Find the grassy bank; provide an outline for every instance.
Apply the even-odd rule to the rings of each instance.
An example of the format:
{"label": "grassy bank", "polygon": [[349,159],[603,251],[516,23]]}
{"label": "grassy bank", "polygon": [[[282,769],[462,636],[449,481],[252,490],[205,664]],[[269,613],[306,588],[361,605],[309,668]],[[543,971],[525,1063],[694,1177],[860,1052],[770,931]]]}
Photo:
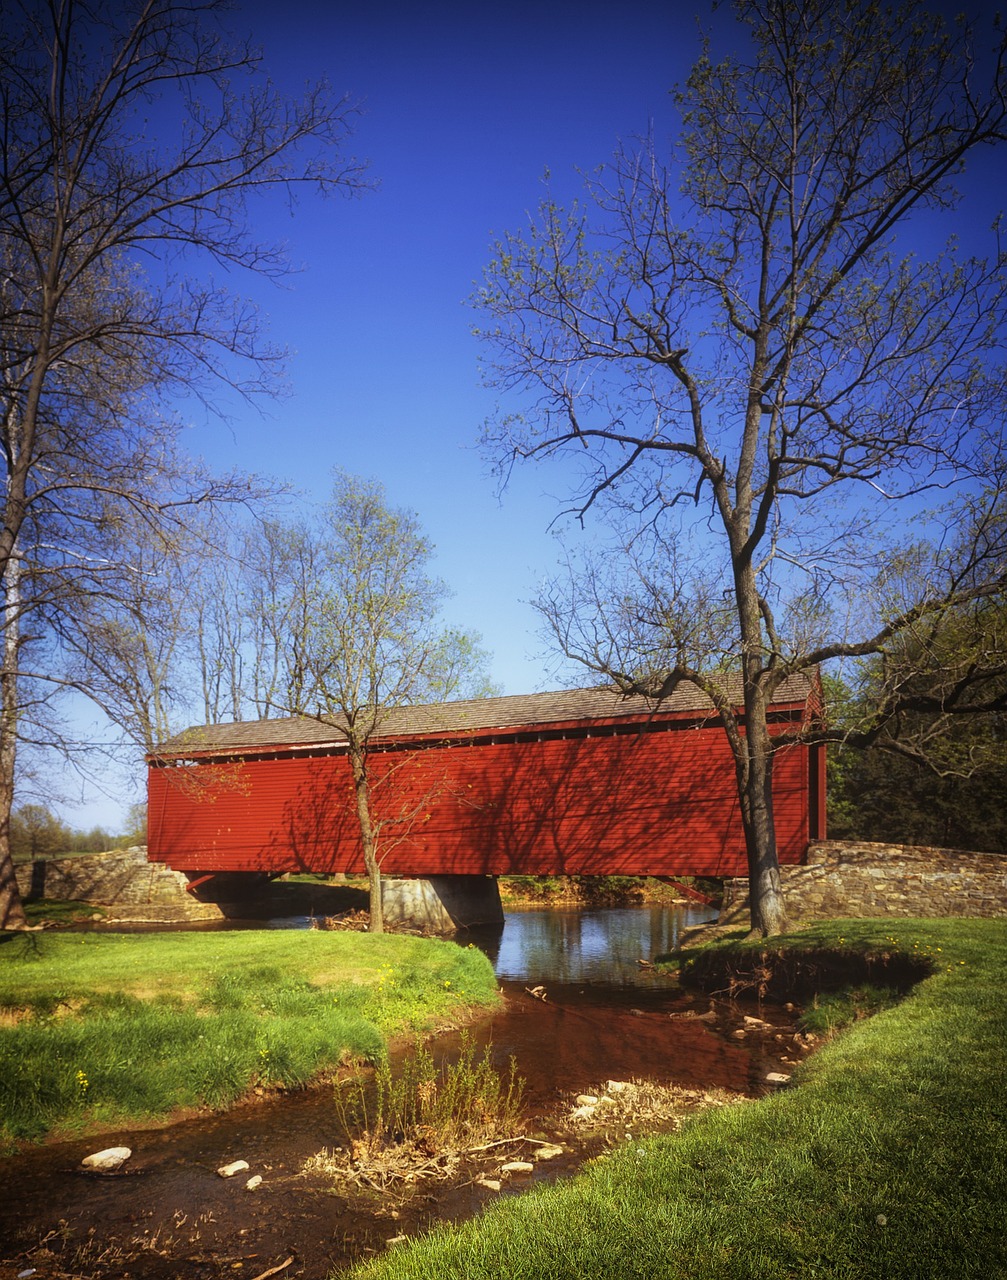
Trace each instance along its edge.
{"label": "grassy bank", "polygon": [[458,1011],[460,1004],[493,1004],[497,984],[483,953],[438,940],[322,931],[237,932],[148,934],[0,934],[0,1146],[14,1141],[166,1114],[177,1107],[224,1107],[255,1087],[298,1087],[349,1057],[378,1058],[390,1036],[423,1028]]}
{"label": "grassy bank", "polygon": [[[867,1280],[1003,1280],[1007,1275],[1007,925],[1003,921],[843,921],[817,926],[785,940],[785,955],[801,949],[820,973],[854,973],[865,955],[876,957],[875,969],[929,969],[928,976],[900,1004],[843,1032],[803,1065],[792,1088],[756,1103],[705,1113],[678,1135],[632,1142],[597,1162],[576,1179],[505,1201],[459,1230],[441,1230],[354,1273],[372,1280],[478,1280],[482,1277],[551,1280],[604,1276],[608,1280],[802,1280],[806,1277]],[[708,976],[762,982],[776,967],[772,948],[734,944],[731,963],[706,966]],[[823,960],[830,953],[842,959],[830,967]]]}

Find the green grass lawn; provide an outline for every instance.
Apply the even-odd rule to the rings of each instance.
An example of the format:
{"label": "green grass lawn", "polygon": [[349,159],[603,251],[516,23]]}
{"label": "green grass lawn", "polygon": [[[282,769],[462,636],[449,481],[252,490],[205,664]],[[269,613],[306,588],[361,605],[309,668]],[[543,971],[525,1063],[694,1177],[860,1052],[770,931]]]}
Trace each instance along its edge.
{"label": "green grass lawn", "polygon": [[[1007,921],[883,921],[827,922],[785,939],[784,946],[821,954],[904,956],[928,965],[932,973],[903,1001],[840,1034],[801,1066],[795,1086],[761,1101],[704,1113],[677,1135],[627,1143],[574,1179],[501,1201],[482,1217],[457,1229],[442,1229],[353,1273],[371,1280],[522,1280],[631,1280],[854,1280],[1005,1280],[1007,1264]],[[754,958],[756,969],[766,945],[732,944]]]}
{"label": "green grass lawn", "polygon": [[177,1107],[226,1106],[255,1086],[298,1087],[350,1057],[379,1058],[391,1036],[424,1028],[467,1005],[492,1005],[497,999],[493,970],[483,953],[448,942],[402,936],[293,930],[201,933],[85,934],[0,934],[0,1147],[18,1140],[168,1113]]}

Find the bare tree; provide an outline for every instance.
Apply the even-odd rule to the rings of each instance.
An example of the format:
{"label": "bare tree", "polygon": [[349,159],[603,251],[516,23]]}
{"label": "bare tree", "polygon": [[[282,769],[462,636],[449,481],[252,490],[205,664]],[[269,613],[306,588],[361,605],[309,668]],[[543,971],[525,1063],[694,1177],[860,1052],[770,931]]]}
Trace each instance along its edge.
{"label": "bare tree", "polygon": [[[370,929],[383,931],[380,866],[390,831],[408,824],[410,814],[383,802],[372,761],[374,739],[386,728],[388,713],[397,707],[493,692],[483,675],[486,657],[473,637],[440,626],[436,618],[447,591],[443,583],[427,574],[432,549],[411,513],[389,507],[380,484],[338,473],[313,558],[315,573],[302,604],[305,627],[298,666],[287,687],[288,711],[317,716],[345,737],[352,778],[354,805],[370,887]],[[395,779],[385,773],[382,780],[389,792]]]}
{"label": "bare tree", "polygon": [[111,591],[114,574],[100,575],[92,541],[123,507],[154,528],[170,530],[190,505],[237,498],[241,478],[197,476],[193,487],[157,484],[174,449],[174,426],[157,407],[177,389],[206,395],[220,377],[248,394],[266,385],[279,353],[262,344],[253,307],[221,287],[212,273],[243,269],[272,276],[285,268],[281,251],[255,238],[246,213],[250,196],[273,189],[291,194],[300,185],[323,192],[359,186],[359,171],[340,157],[352,110],[321,87],[292,105],[263,82],[257,53],[228,43],[216,23],[223,6],[214,1],[141,0],[134,6],[73,0],[5,4],[0,59],[0,447],[5,468],[0,527],[0,578],[4,587],[4,661],[0,715],[0,926],[23,923],[9,852],[9,820],[21,710],[22,632],[26,612],[52,620],[62,583],[98,596]]}
{"label": "bare tree", "polygon": [[[127,742],[146,752],[167,739],[187,714],[192,701],[195,625],[204,594],[200,578],[217,564],[204,538],[209,531],[206,519],[188,531],[150,521],[132,507],[119,508],[90,548],[90,559],[99,562],[92,580],[79,572],[61,586],[54,608],[48,610],[49,632],[60,648],[49,664],[50,676],[88,696],[121,732]],[[164,491],[163,474],[153,482],[147,496],[153,504]]]}
{"label": "bare tree", "polygon": [[[891,12],[860,0],[739,0],[735,7],[747,52],[715,62],[707,47],[677,98],[684,121],[680,149],[667,166],[652,142],[621,151],[588,182],[585,201],[566,211],[547,200],[526,232],[501,241],[480,297],[497,357],[496,386],[534,395],[488,431],[488,441],[502,468],[571,451],[585,461],[584,481],[571,506],[580,517],[597,508],[616,521],[623,554],[585,567],[544,594],[542,606],[561,650],[624,688],[661,699],[684,680],[703,688],[716,708],[733,751],[748,853],[753,930],[770,934],[786,927],[773,824],[772,765],[777,744],[768,709],[782,681],[831,661],[889,652],[904,636],[1002,588],[1005,575],[1002,341],[1007,283],[1003,257],[897,256],[896,235],[915,214],[955,207],[955,179],[973,151],[1004,141],[1006,112],[1003,40],[983,64],[963,23],[950,30],[912,3]],[[928,494],[944,509],[926,513]]]}
{"label": "bare tree", "polygon": [[318,594],[325,588],[324,536],[317,526],[303,520],[296,524],[270,521],[254,536],[245,538],[242,559],[244,610],[250,647],[248,678],[244,694],[260,718],[291,713],[289,709],[306,710],[313,696],[311,651],[318,638]]}

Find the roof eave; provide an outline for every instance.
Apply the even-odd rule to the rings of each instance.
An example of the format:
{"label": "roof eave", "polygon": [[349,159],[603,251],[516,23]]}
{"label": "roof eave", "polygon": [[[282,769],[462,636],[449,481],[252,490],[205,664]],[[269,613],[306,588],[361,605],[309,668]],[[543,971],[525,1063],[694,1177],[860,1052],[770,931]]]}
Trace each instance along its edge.
{"label": "roof eave", "polygon": [[[461,744],[472,739],[497,736],[510,738],[545,733],[581,732],[586,735],[593,728],[606,728],[621,725],[645,724],[657,720],[666,723],[693,721],[700,725],[716,719],[718,714],[714,707],[706,709],[692,708],[687,709],[635,711],[619,715],[573,718],[517,724],[491,725],[423,731],[418,733],[376,734],[370,741],[376,746],[440,743]],[[297,755],[314,752],[334,754],[347,748],[346,737],[327,739],[209,746],[200,748],[167,748],[147,753],[145,759],[150,765],[183,759],[200,760],[248,758],[281,755]],[[804,700],[771,704],[773,717],[801,715],[807,710]]]}

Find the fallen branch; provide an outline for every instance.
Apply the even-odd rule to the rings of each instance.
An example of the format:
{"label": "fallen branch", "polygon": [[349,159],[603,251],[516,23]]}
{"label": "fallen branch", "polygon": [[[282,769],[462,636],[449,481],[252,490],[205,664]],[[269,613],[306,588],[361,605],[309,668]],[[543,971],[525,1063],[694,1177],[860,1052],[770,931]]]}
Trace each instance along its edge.
{"label": "fallen branch", "polygon": [[551,1145],[543,1140],[533,1139],[522,1135],[508,1138],[501,1139],[485,1144],[461,1150],[456,1154],[463,1155],[467,1155],[489,1150],[495,1147],[514,1143],[525,1142],[531,1143],[537,1145]]}
{"label": "fallen branch", "polygon": [[282,1263],[272,1267],[252,1278],[252,1280],[267,1280],[267,1278],[275,1275],[290,1266],[294,1259],[293,1254]]}

